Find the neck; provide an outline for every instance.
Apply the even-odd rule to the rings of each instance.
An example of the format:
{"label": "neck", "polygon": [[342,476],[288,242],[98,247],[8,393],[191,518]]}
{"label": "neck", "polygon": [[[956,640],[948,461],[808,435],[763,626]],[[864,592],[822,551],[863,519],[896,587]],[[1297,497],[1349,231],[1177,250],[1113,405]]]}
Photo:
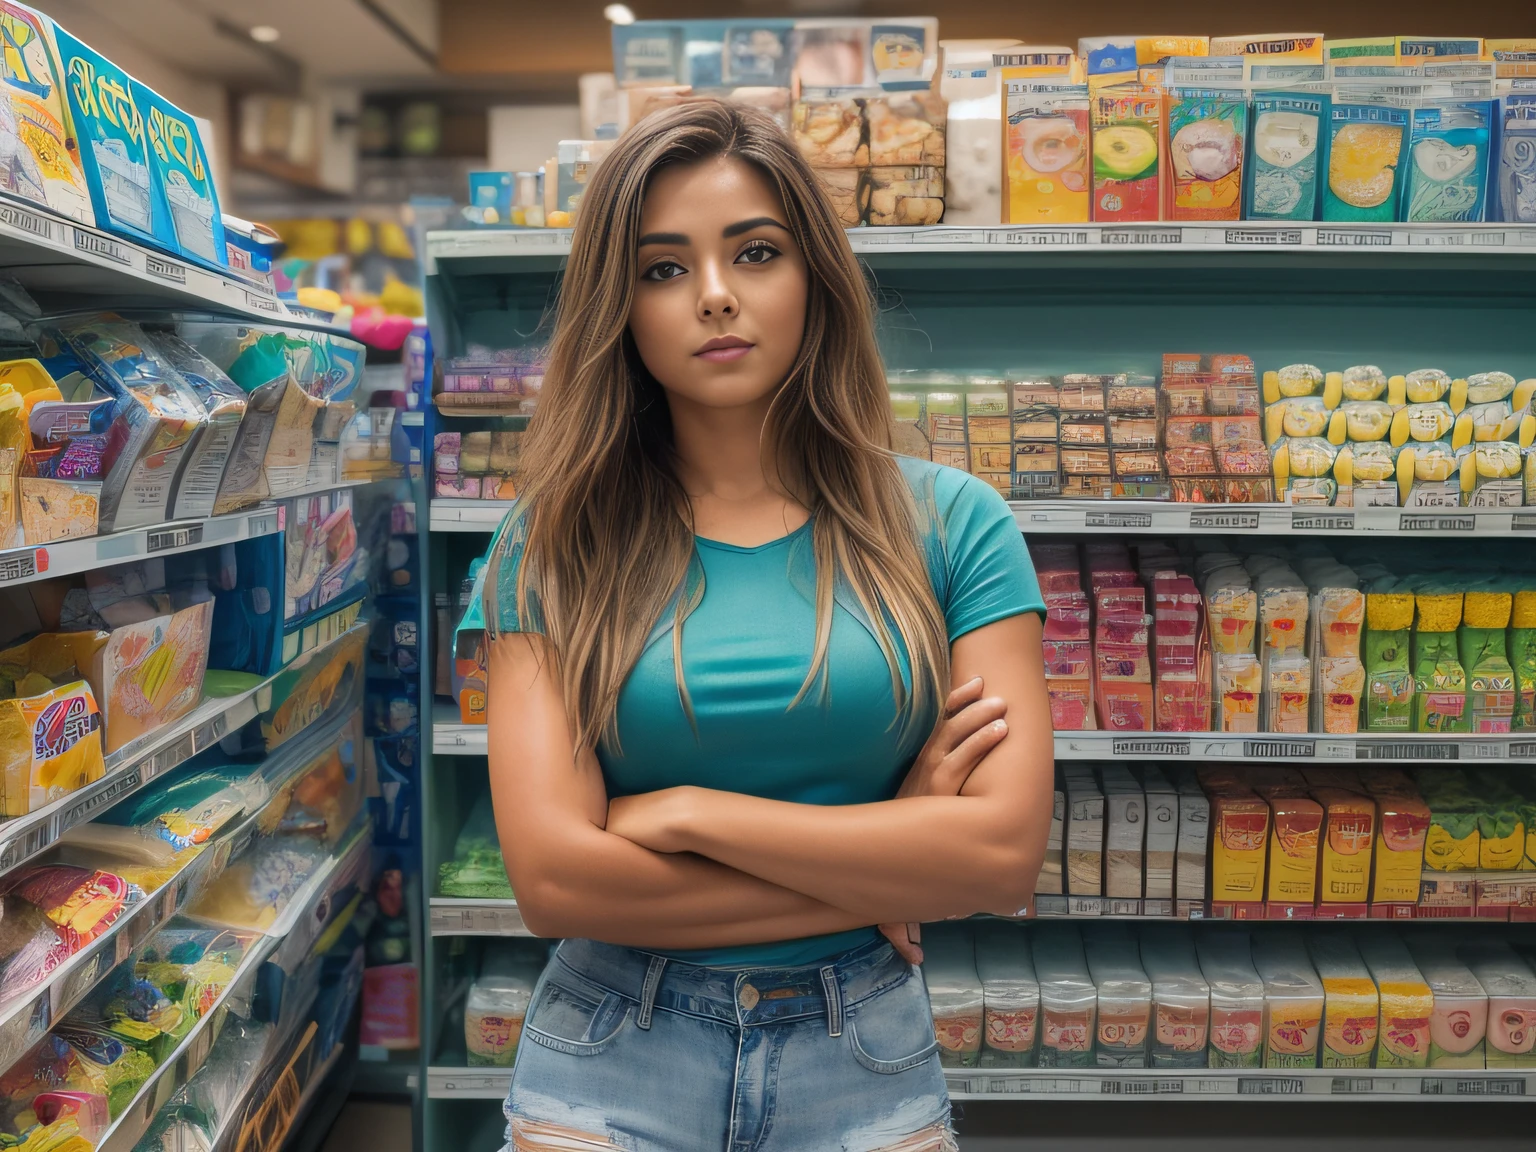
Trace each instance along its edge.
{"label": "neck", "polygon": [[702,498],[733,502],[757,500],[769,493],[780,491],[776,469],[762,458],[762,435],[772,396],[766,396],[750,405],[717,409],[669,393],[668,402],[671,415],[677,474],[691,500]]}

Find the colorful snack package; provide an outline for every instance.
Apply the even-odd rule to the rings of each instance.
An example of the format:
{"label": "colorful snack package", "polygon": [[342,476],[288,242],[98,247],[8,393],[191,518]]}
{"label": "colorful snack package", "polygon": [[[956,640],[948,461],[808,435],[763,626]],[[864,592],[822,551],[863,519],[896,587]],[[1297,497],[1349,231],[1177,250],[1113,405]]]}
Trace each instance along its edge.
{"label": "colorful snack package", "polygon": [[927,926],[924,935],[924,975],[928,986],[941,1065],[948,1067],[972,1067],[979,1062],[983,1027],[984,995],[976,967],[974,946],[968,925],[945,923]]}
{"label": "colorful snack package", "polygon": [[1536,730],[1536,588],[1518,588],[1514,593],[1508,640],[1508,654],[1513,671],[1515,700],[1512,728],[1518,731]]}
{"label": "colorful snack package", "polygon": [[1317,218],[1325,164],[1325,136],[1329,120],[1330,97],[1322,92],[1279,89],[1253,92],[1246,215],[1248,219],[1310,221]]}
{"label": "colorful snack package", "polygon": [[1393,102],[1392,95],[1357,86],[1336,88],[1329,114],[1328,178],[1324,189],[1321,218],[1325,221],[1356,221],[1389,222],[1397,218],[1405,167],[1403,161],[1409,134],[1409,110]]}
{"label": "colorful snack package", "polygon": [[1248,935],[1244,932],[1202,929],[1196,937],[1196,951],[1201,974],[1209,986],[1210,1014],[1208,1066],[1214,1068],[1258,1068],[1262,1061],[1262,1044],[1265,1034],[1265,985],[1254,968]]}
{"label": "colorful snack package", "polygon": [[1267,1068],[1312,1068],[1317,1066],[1325,1000],[1324,987],[1315,970],[1302,939],[1287,929],[1256,932],[1252,938],[1252,963],[1264,986],[1265,1018],[1263,1066]]}
{"label": "colorful snack package", "polygon": [[1443,872],[1464,872],[1476,870],[1479,864],[1481,836],[1479,822],[1482,805],[1470,792],[1465,777],[1460,773],[1434,773],[1420,772],[1415,774],[1415,780],[1430,811],[1430,821],[1425,838],[1423,859],[1425,870]]}
{"label": "colorful snack package", "polygon": [[1324,995],[1323,1043],[1320,1061],[1324,1068],[1369,1068],[1377,1040],[1380,1012],[1378,990],[1358,950],[1348,937],[1336,932],[1310,932],[1307,937],[1308,950],[1322,983]]}
{"label": "colorful snack package", "polygon": [[1324,819],[1318,864],[1318,885],[1319,915],[1365,915],[1371,875],[1375,804],[1370,798],[1349,788],[1321,786],[1312,788],[1312,795],[1323,807]]}
{"label": "colorful snack package", "polygon": [[1413,623],[1415,603],[1413,593],[1388,576],[1368,590],[1366,598],[1366,628],[1362,648],[1366,677],[1363,710],[1363,730],[1370,732],[1408,732],[1412,722],[1415,683],[1410,664],[1410,631]]}
{"label": "colorful snack package", "polygon": [[1038,1058],[1040,991],[1025,926],[998,920],[983,920],[975,924],[976,965],[984,996],[984,1026],[981,1065],[985,1067],[1034,1067]]}
{"label": "colorful snack package", "polygon": [[1501,940],[1483,938],[1457,947],[1458,956],[1469,968],[1488,996],[1488,1025],[1485,1054],[1488,1069],[1536,1067],[1536,988],[1536,974],[1508,943]]}
{"label": "colorful snack package", "polygon": [[89,944],[109,928],[128,905],[141,897],[142,893],[115,874],[64,864],[36,864],[0,878],[0,895],[16,896],[39,908],[59,929],[72,954]]}
{"label": "colorful snack package", "polygon": [[1089,100],[1087,87],[1043,78],[1008,78],[1004,82],[1007,152],[1005,205],[1008,223],[1082,223],[1090,217]]}
{"label": "colorful snack package", "polygon": [[1126,924],[1100,922],[1084,925],[1083,942],[1086,961],[1097,992],[1096,1062],[1099,1067],[1143,1068],[1147,1066],[1152,1007],[1152,987],[1139,961],[1136,939]]}
{"label": "colorful snack package", "polygon": [[1473,732],[1496,734],[1512,731],[1515,707],[1515,673],[1509,661],[1507,649],[1508,629],[1513,612],[1514,592],[1505,590],[1469,588],[1464,598],[1462,624],[1458,632],[1458,653],[1467,677],[1468,728]]}
{"label": "colorful snack package", "polygon": [[1481,222],[1485,215],[1489,169],[1489,139],[1493,108],[1491,101],[1437,99],[1418,104],[1413,110],[1402,215],[1408,222],[1461,223]]}
{"label": "colorful snack package", "polygon": [[222,371],[173,331],[148,333],[149,341],[165,362],[175,369],[200,400],[207,416],[187,448],[180,475],[175,482],[172,514],[176,517],[209,517],[222,500],[227,511],[244,499],[254,504],[264,486],[260,477],[261,455],[235,452],[248,403],[247,394]]}
{"label": "colorful snack package", "polygon": [[1323,808],[1307,795],[1301,782],[1282,779],[1267,781],[1260,777],[1254,782],[1254,790],[1270,807],[1269,855],[1265,896],[1271,918],[1286,918],[1297,911],[1309,916],[1316,893],[1319,833],[1323,820]]}
{"label": "colorful snack package", "polygon": [[1106,223],[1156,221],[1161,215],[1163,173],[1160,146],[1162,118],[1162,94],[1135,83],[1103,87],[1092,100],[1093,194],[1091,212],[1093,221]]}
{"label": "colorful snack package", "polygon": [[[104,776],[100,711],[89,684],[76,678],[55,688],[44,676],[23,670],[22,679],[13,682],[12,692],[27,693],[0,700],[0,814],[19,817]],[[16,657],[17,648],[0,654],[0,661]]]}
{"label": "colorful snack package", "polygon": [[1167,61],[1165,75],[1169,175],[1165,183],[1166,200],[1164,218],[1176,221],[1241,219],[1242,210],[1243,164],[1248,123],[1248,96],[1243,87],[1243,70],[1241,57],[1174,58]]}
{"label": "colorful snack package", "polygon": [[1413,731],[1455,733],[1470,731],[1467,695],[1467,678],[1457,650],[1456,638],[1463,611],[1463,592],[1434,581],[1424,581],[1415,590],[1416,620],[1411,650],[1414,681]]}
{"label": "colorful snack package", "polygon": [[1376,803],[1376,841],[1374,846],[1370,898],[1375,916],[1377,905],[1386,913],[1392,905],[1411,906],[1417,902],[1424,861],[1425,838],[1430,824],[1430,810],[1407,775],[1397,770],[1379,769],[1361,773],[1362,785]]}
{"label": "colorful snack package", "polygon": [[1211,987],[1203,975],[1196,955],[1192,933],[1186,925],[1145,925],[1140,933],[1140,960],[1151,985],[1153,1023],[1151,1032],[1150,1057],[1152,1067],[1207,1067],[1211,1016]]}
{"label": "colorful snack package", "polygon": [[17,895],[0,896],[0,1006],[39,984],[72,953],[60,927],[35,905]]}
{"label": "colorful snack package", "polygon": [[1488,1022],[1489,997],[1470,969],[1458,958],[1452,941],[1444,936],[1428,936],[1418,932],[1407,935],[1406,948],[1432,994],[1426,1066],[1430,1068],[1485,1068],[1484,1048]]}
{"label": "colorful snack package", "polygon": [[1040,1067],[1091,1067],[1094,1063],[1094,1047],[1098,994],[1087,965],[1079,929],[1074,925],[1041,921],[1032,927],[1030,940],[1041,1001]]}

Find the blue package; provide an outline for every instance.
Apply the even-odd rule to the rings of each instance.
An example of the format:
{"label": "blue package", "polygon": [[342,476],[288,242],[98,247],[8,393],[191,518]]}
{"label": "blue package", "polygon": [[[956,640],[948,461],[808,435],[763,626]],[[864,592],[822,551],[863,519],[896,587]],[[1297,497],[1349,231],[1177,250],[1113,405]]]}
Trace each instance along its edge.
{"label": "blue package", "polygon": [[152,190],[146,122],[134,98],[132,81],[127,73],[55,24],[54,35],[63,71],[64,87],[97,225],[127,239],[175,251],[169,218],[159,210]]}
{"label": "blue package", "polygon": [[1296,91],[1254,92],[1245,214],[1247,219],[1309,221],[1316,219],[1325,163],[1330,101],[1326,94]]}
{"label": "blue package", "polygon": [[729,24],[724,35],[724,85],[731,87],[789,87],[792,58],[789,41],[794,23],[789,20],[761,20],[750,22]]}
{"label": "blue package", "polygon": [[1321,218],[1326,221],[1388,222],[1397,220],[1409,133],[1409,112],[1405,107],[1390,102],[1391,98],[1367,92],[1348,94],[1340,90],[1329,109],[1328,178],[1323,193]]}
{"label": "blue package", "polygon": [[507,171],[470,171],[468,176],[469,205],[484,224],[511,224],[511,204],[513,185],[513,174]]}
{"label": "blue package", "polygon": [[1509,223],[1536,223],[1536,91],[1517,91],[1500,97],[1495,123],[1497,142],[1492,152],[1495,211],[1489,214],[1494,218]]}
{"label": "blue package", "polygon": [[193,118],[135,79],[130,83],[134,101],[145,118],[152,187],[158,210],[169,220],[175,251],[194,262],[219,270],[228,268],[228,256],[218,198],[204,145]]}
{"label": "blue package", "polygon": [[1414,109],[1401,216],[1407,222],[1474,223],[1484,221],[1489,167],[1489,138],[1493,107],[1489,100],[1468,100],[1431,103]]}
{"label": "blue package", "polygon": [[639,21],[628,25],[614,24],[612,31],[613,62],[617,83],[620,87],[680,84],[684,73],[683,27],[680,23],[668,21]]}

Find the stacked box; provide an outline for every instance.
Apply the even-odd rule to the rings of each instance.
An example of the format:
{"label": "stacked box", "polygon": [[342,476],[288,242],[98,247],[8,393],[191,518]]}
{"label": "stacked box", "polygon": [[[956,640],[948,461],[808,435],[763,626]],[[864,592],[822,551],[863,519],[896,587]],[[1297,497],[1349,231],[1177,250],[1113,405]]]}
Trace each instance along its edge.
{"label": "stacked box", "polygon": [[512,500],[515,496],[513,476],[517,469],[522,431],[479,431],[465,433],[455,432],[438,433],[434,438],[433,464],[434,470],[434,496],[441,497],[498,500]]}
{"label": "stacked box", "polygon": [[916,226],[936,224],[943,218],[946,139],[946,103],[936,90],[882,91],[857,88],[823,88],[803,87],[791,110],[791,128],[795,142],[815,172],[843,225]]}
{"label": "stacked box", "polygon": [[1192,933],[1182,925],[1149,925],[1142,929],[1140,936],[1140,956],[1143,968],[1150,982],[1153,1020],[1150,1047],[1151,1067],[1206,1067],[1208,1062],[1212,989],[1203,974],[1196,953]]}
{"label": "stacked box", "polygon": [[1146,593],[1124,547],[1117,544],[1091,544],[1084,547],[1093,611],[1093,673],[1096,711],[1104,729],[1119,732],[1153,731],[1152,666],[1150,647],[1152,618],[1147,611]]}
{"label": "stacked box", "polygon": [[1143,888],[1143,868],[1147,814],[1146,798],[1140,785],[1125,765],[1106,765],[1100,771],[1100,779],[1105,799],[1104,894],[1110,902],[1110,910],[1117,914],[1140,914]]}
{"label": "stacked box", "polygon": [[1066,797],[1066,885],[1071,912],[1090,915],[1101,913],[1103,905],[1105,799],[1090,767],[1068,763],[1062,766]]}
{"label": "stacked box", "polygon": [[1165,353],[1161,384],[1164,412],[1164,454],[1173,499],[1182,501],[1244,503],[1265,502],[1273,499],[1269,452],[1264,442],[1260,420],[1259,389],[1251,357],[1235,354]]}
{"label": "stacked box", "polygon": [[1154,644],[1154,724],[1157,731],[1203,732],[1211,729],[1211,653],[1199,589],[1190,575],[1166,570],[1156,572],[1152,579]]}
{"label": "stacked box", "polygon": [[1051,707],[1053,731],[1093,730],[1096,726],[1092,689],[1092,647],[1091,614],[1086,593],[1082,589],[1077,549],[1069,544],[1038,544],[1031,547],[1031,558],[1047,610],[1043,631],[1046,684]]}
{"label": "stacked box", "polygon": [[1175,867],[1178,845],[1180,803],[1177,789],[1156,766],[1142,766],[1138,773],[1145,798],[1145,848],[1143,886],[1143,913],[1149,915],[1169,915],[1173,910]]}

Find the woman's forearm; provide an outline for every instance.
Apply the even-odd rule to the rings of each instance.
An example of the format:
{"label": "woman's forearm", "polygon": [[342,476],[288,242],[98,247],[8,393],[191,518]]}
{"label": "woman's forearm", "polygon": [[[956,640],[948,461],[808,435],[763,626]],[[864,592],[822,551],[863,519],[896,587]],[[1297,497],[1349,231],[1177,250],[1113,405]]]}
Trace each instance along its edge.
{"label": "woman's forearm", "polygon": [[981,796],[916,797],[871,804],[839,806],[787,803],[709,789],[676,789],[673,848],[699,854],[753,876],[847,910],[868,922],[921,921],[982,912],[1014,913],[1027,904],[1044,852],[1044,831],[1008,819],[995,800]]}
{"label": "woman's forearm", "polygon": [[591,826],[563,833],[573,840],[546,854],[530,876],[517,887],[520,909],[531,930],[544,937],[578,936],[638,948],[681,949],[721,947],[783,940],[866,927],[876,922],[697,855],[656,853]]}

